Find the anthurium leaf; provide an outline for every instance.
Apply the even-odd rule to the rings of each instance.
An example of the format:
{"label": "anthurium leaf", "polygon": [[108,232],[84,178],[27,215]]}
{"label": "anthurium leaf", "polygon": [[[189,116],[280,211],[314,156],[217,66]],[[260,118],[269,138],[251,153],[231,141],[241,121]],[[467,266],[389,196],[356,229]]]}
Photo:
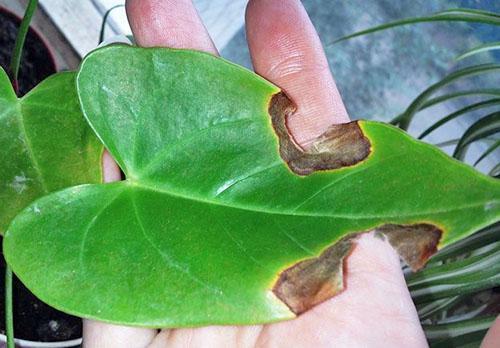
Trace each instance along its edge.
{"label": "anthurium leaf", "polygon": [[85,120],[80,109],[76,92],[75,78],[76,74],[71,72],[61,73],[48,78],[22,98],[17,99],[6,73],[0,67],[0,157],[2,161],[0,169],[0,229],[2,235],[15,215],[35,199],[47,193],[71,186],[84,183],[97,183],[101,181],[100,160],[103,148]]}
{"label": "anthurium leaf", "polygon": [[352,248],[357,233],[375,229],[380,236],[387,238],[411,267],[418,270],[437,249],[454,242],[500,218],[500,183],[449,157],[436,148],[415,140],[396,127],[375,122],[359,121],[330,127],[306,152],[297,146],[285,127],[286,117],[296,109],[280,89],[245,69],[204,53],[160,48],[144,49],[119,45],[96,50],[83,61],[77,80],[79,98],[88,121],[124,171],[127,179],[119,183],[77,186],[42,198],[18,215],[6,233],[4,252],[14,271],[37,296],[55,307],[81,316],[113,322],[156,327],[177,327],[216,324],[241,324],[262,323],[292,318],[341,291],[343,282],[342,263]]}

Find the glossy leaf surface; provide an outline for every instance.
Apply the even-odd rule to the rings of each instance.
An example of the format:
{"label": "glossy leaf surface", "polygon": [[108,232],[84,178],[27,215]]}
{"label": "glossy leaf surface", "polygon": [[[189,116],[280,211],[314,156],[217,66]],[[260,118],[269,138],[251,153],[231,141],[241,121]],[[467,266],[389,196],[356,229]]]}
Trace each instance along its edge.
{"label": "glossy leaf surface", "polygon": [[[500,212],[500,183],[477,172],[431,146],[418,141],[393,126],[365,120],[331,128],[306,153],[297,148],[283,127],[285,118],[293,109],[279,88],[244,69],[204,53],[159,48],[145,49],[114,45],[94,52],[84,60],[77,79],[79,97],[87,119],[126,174],[125,182],[73,187],[38,200],[15,219],[5,237],[5,254],[14,271],[35,294],[53,306],[78,315],[112,322],[155,327],[177,327],[216,324],[248,324],[290,319],[341,290],[342,286],[342,261],[354,243],[346,236],[375,229],[386,236],[413,268],[420,268],[437,247],[448,245],[499,219]],[[368,152],[357,158],[362,148],[357,146],[364,141],[369,143]],[[319,171],[316,165],[331,168]]]}
{"label": "glossy leaf surface", "polygon": [[90,128],[84,118],[79,106],[75,83],[75,73],[61,73],[48,78],[22,98],[17,99],[6,73],[0,67],[0,203],[0,234],[4,233],[14,216],[34,200],[48,193],[67,187],[84,183],[101,183],[101,174],[100,163],[103,147]]}

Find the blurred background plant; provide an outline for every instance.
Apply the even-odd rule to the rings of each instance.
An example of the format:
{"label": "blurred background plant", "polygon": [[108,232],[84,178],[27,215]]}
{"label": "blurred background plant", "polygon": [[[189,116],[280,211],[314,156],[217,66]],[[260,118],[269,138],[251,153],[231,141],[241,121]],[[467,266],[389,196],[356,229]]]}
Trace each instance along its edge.
{"label": "blurred background plant", "polygon": [[[466,239],[438,252],[423,271],[414,273],[405,268],[406,280],[431,347],[478,347],[488,328],[500,312],[500,223],[496,223],[478,232]],[[453,99],[475,96],[481,98],[467,103],[451,113],[435,113],[427,127],[416,137],[425,140],[429,134],[442,127],[446,127],[451,121],[475,111],[479,111],[472,123],[454,138],[437,143],[439,147],[452,147],[451,154],[458,160],[465,161],[474,166],[478,166],[485,158],[492,157],[497,161],[488,170],[489,175],[496,178],[500,177],[500,161],[498,161],[500,121],[500,88],[471,88],[448,92],[443,87],[474,75],[498,74],[500,67],[497,58],[489,62],[467,64],[454,69],[440,80],[423,89],[411,102],[402,113],[395,116],[390,122],[407,131],[421,111]],[[335,43],[361,36],[401,26],[414,25],[418,23],[439,21],[450,22],[458,21],[480,23],[495,27],[500,26],[500,14],[492,12],[465,8],[458,8],[438,12],[428,16],[402,19],[366,29],[340,38]],[[456,62],[467,62],[471,57],[500,49],[500,42],[486,42],[468,49],[464,48],[464,52],[454,58]],[[484,151],[475,157],[467,156],[470,145],[476,142],[482,142],[487,145]]]}

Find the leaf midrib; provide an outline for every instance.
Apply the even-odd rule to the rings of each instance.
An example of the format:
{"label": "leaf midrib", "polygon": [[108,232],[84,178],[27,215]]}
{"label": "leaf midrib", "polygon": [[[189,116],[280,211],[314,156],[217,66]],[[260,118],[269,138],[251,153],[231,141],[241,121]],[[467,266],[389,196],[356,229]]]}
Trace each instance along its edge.
{"label": "leaf midrib", "polygon": [[19,101],[17,101],[16,110],[17,108],[16,117],[18,120],[19,127],[18,127],[21,134],[24,140],[25,147],[27,151],[29,157],[33,165],[33,167],[39,179],[40,184],[44,193],[48,193],[50,192],[45,181],[44,177],[37,159],[35,155],[33,150],[33,146],[30,140],[26,131],[25,124],[24,115],[22,109],[22,103]]}
{"label": "leaf midrib", "polygon": [[229,208],[242,210],[250,212],[267,214],[272,215],[311,217],[337,218],[348,219],[354,219],[379,220],[409,218],[413,217],[434,215],[450,213],[451,212],[470,209],[482,206],[488,203],[496,202],[496,204],[500,203],[500,199],[483,202],[476,202],[452,208],[414,213],[405,214],[400,212],[393,215],[371,215],[341,214],[326,214],[298,213],[291,210],[281,212],[240,205],[231,205],[227,203],[194,196],[188,196],[182,193],[170,190],[161,189],[157,187],[150,186],[144,183],[134,181],[127,179],[123,181],[127,185],[141,189],[174,197],[206,204],[219,206]]}

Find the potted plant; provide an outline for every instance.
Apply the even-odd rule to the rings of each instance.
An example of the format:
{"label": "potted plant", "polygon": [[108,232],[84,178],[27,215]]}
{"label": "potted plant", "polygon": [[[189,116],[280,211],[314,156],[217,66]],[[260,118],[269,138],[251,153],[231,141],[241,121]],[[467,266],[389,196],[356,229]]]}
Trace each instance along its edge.
{"label": "potted plant", "polygon": [[[102,149],[84,121],[80,111],[73,84],[74,76],[70,73],[55,74],[56,68],[51,50],[43,37],[28,25],[37,2],[30,2],[23,21],[4,8],[0,8],[0,76],[2,93],[0,100],[2,115],[2,135],[0,139],[2,146],[2,161],[0,195],[3,203],[0,212],[0,235],[4,232],[7,225],[19,209],[46,192],[74,184],[98,180],[100,153]],[[13,307],[15,326],[17,330],[17,345],[25,347],[47,346],[50,341],[50,346],[67,347],[77,345],[81,340],[81,319],[56,310],[37,299],[18,279],[13,278],[14,298]],[[47,173],[46,166],[55,165],[75,166],[73,170],[66,169],[58,173]],[[2,318],[13,309],[3,300],[0,306]],[[2,299],[6,298],[12,290],[11,285],[0,290]],[[6,266],[2,253],[0,263],[1,274],[6,273]],[[54,140],[52,144],[37,141],[43,135]],[[1,320],[0,331],[5,332],[5,321]],[[6,336],[0,335],[0,342],[5,342]],[[10,82],[4,70],[10,72]],[[58,156],[58,148],[65,150]]]}

